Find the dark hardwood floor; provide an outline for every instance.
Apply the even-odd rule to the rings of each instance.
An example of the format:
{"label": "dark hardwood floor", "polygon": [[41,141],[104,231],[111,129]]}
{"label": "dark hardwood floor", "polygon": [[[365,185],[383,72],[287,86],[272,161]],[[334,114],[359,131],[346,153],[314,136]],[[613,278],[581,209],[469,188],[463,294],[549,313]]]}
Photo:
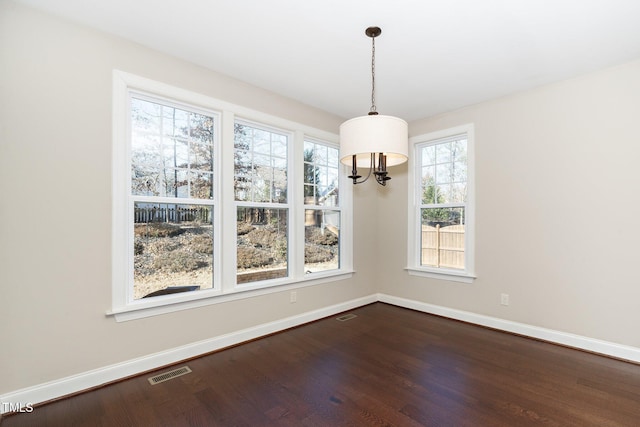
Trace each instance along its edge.
{"label": "dark hardwood floor", "polygon": [[591,354],[380,303],[350,311],[358,316],[343,323],[332,317],[177,365],[188,365],[194,372],[153,386],[146,381],[151,374],[126,380],[86,393],[38,407],[31,413],[11,415],[3,419],[2,427],[31,426],[382,426],[640,426],[640,366]]}

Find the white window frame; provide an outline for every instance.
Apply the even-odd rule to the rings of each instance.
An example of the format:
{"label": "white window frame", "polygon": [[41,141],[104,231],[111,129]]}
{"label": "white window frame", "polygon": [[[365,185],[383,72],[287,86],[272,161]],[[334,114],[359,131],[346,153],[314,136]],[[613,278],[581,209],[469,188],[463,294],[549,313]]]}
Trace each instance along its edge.
{"label": "white window frame", "polygon": [[[339,179],[338,186],[339,196],[337,206],[307,205],[302,200],[301,213],[302,217],[304,218],[306,210],[326,210],[339,212],[340,218],[339,243],[339,252],[340,256],[338,269],[332,270],[303,273],[307,277],[311,278],[316,277],[321,277],[333,274],[343,268],[341,263],[346,262],[347,254],[349,261],[349,268],[351,265],[350,248],[347,252],[348,247],[343,237],[346,233],[351,242],[351,232],[352,228],[349,224],[349,229],[345,231],[345,227],[342,222],[346,215],[344,205],[350,205],[353,185],[345,179],[345,166],[339,161]],[[334,143],[311,137],[305,137],[302,144],[302,149],[304,152],[304,141],[327,146],[336,149],[341,149],[339,143]],[[302,260],[300,264],[304,268],[304,262],[305,234],[303,230],[300,241],[302,249]],[[300,194],[304,194],[304,178],[298,180],[301,185]],[[343,198],[345,192],[348,197],[348,203]],[[301,172],[300,176],[304,177],[304,172]],[[304,169],[304,161],[302,161],[302,166]],[[304,221],[303,219],[302,225],[304,230]]]}
{"label": "white window frame", "polygon": [[[282,278],[249,282],[235,285],[240,289],[244,290],[262,288],[272,286],[297,275],[296,273],[297,267],[293,262],[292,255],[296,253],[297,248],[293,237],[295,233],[292,197],[293,193],[292,188],[292,173],[287,173],[287,199],[285,203],[269,202],[235,201],[235,193],[233,198],[234,208],[234,219],[239,207],[251,208],[274,209],[287,210],[287,276]],[[236,116],[234,123],[238,123],[250,127],[268,132],[284,135],[287,137],[287,171],[293,170],[293,146],[295,139],[295,133],[289,130],[272,126],[253,120],[246,119]],[[237,251],[234,265],[237,266]],[[234,152],[235,150],[235,138],[234,140]],[[236,274],[234,281],[238,278]]]}
{"label": "white window frame", "polygon": [[[304,140],[310,138],[339,147],[338,135],[176,87],[114,69],[113,82],[112,212],[112,308],[106,313],[120,322],[213,304],[305,287],[349,278],[353,275],[352,252],[352,188],[346,184],[346,169],[341,165],[340,182],[341,200],[340,269],[304,275],[304,233],[303,160]],[[131,182],[130,163],[130,92],[142,93],[156,99],[165,99],[173,105],[185,105],[217,116],[214,162],[214,283],[211,289],[133,300],[130,291],[133,281],[133,250],[131,226],[133,207],[130,195]],[[233,185],[234,165],[232,160],[234,153],[234,125],[235,119],[290,132],[288,164],[289,168],[287,205],[289,209],[289,275],[283,278],[236,285],[236,227],[223,227],[222,224],[235,224],[237,205],[235,201]],[[172,198],[171,203],[181,202]]]}
{"label": "white window frame", "polygon": [[[475,167],[475,151],[474,128],[472,123],[409,138],[409,149],[408,194],[409,206],[408,213],[407,270],[410,275],[467,283],[472,283],[475,278]],[[465,269],[461,270],[424,266],[420,264],[421,250],[420,246],[421,218],[420,210],[421,206],[421,176],[420,169],[421,161],[417,146],[456,136],[465,133],[467,140],[467,199],[465,205]]]}
{"label": "white window frame", "polygon": [[[133,195],[128,190],[127,210],[130,216],[137,202],[146,203],[193,205],[209,206],[212,208],[214,245],[213,258],[213,268],[214,274],[212,288],[201,290],[206,294],[218,294],[220,290],[221,277],[219,273],[220,269],[219,252],[221,248],[219,235],[220,229],[220,181],[219,177],[220,159],[220,126],[221,116],[220,112],[186,104],[138,90],[130,89],[127,93],[127,117],[131,116],[130,106],[132,98],[177,108],[211,117],[214,119],[213,161],[214,180],[213,199],[196,199],[180,197],[160,196],[149,196]],[[133,247],[134,239],[132,225],[128,216],[126,225],[127,235],[126,251],[129,264],[133,258]],[[133,296],[133,286],[128,286],[126,290],[126,300],[133,306],[142,305],[142,299],[135,300]],[[130,139],[131,129],[127,126],[127,138],[126,147],[127,165],[131,164],[131,147],[132,143]],[[134,283],[133,268],[127,267],[128,283]],[[131,189],[131,173],[126,173],[126,188]]]}

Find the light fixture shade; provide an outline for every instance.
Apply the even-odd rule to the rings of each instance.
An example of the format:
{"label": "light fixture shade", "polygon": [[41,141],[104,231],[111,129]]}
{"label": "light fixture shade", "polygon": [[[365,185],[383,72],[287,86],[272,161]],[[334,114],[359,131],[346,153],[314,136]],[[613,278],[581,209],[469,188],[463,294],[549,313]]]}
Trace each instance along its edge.
{"label": "light fixture shade", "polygon": [[368,115],[351,119],[343,123],[340,127],[340,139],[341,163],[352,166],[352,156],[356,154],[357,168],[371,168],[371,153],[382,153],[386,155],[386,166],[392,166],[404,163],[408,157],[408,126],[407,122],[397,117],[381,115]]}

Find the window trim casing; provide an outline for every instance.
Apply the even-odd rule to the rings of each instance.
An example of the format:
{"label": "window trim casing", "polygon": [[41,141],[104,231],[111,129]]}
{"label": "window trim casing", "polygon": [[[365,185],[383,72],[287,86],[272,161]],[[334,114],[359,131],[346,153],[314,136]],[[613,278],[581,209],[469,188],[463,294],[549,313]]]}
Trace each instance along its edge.
{"label": "window trim casing", "polygon": [[[407,265],[406,269],[409,275],[466,283],[471,283],[476,279],[475,270],[475,144],[474,125],[471,123],[420,135],[409,138],[409,155],[410,161],[408,167],[408,199],[410,203],[408,211]],[[421,176],[417,171],[418,157],[416,147],[421,144],[431,142],[466,133],[467,139],[467,200],[465,204],[465,270],[429,267],[420,265],[420,243],[419,232],[421,228],[419,211],[420,203],[417,191],[421,187],[420,180]]]}
{"label": "window trim casing", "polygon": [[[306,276],[290,274],[287,278],[271,280],[256,286],[237,285],[235,279],[235,251],[223,251],[222,242],[236,239],[234,227],[221,227],[220,224],[235,218],[235,208],[232,180],[233,174],[233,162],[223,162],[221,158],[233,158],[234,141],[233,124],[236,118],[290,131],[293,138],[288,153],[293,154],[288,164],[293,164],[294,173],[301,176],[302,166],[302,154],[304,138],[312,138],[338,146],[338,135],[220,100],[201,94],[118,70],[113,70],[112,139],[112,270],[112,308],[105,313],[119,322],[152,316],[176,311],[325,283],[348,278],[353,275],[352,254],[352,214],[352,189],[346,185],[345,173],[340,173],[340,185],[343,196],[343,208],[340,247],[342,256],[340,269]],[[155,98],[168,100],[173,104],[183,104],[219,113],[215,166],[221,175],[215,178],[214,229],[221,237],[215,240],[214,253],[221,268],[216,268],[213,288],[199,291],[155,297],[147,300],[129,300],[129,273],[132,269],[132,257],[122,251],[130,242],[128,226],[129,222],[130,157],[128,103],[130,91],[146,93]],[[291,184],[290,214],[299,218],[289,227],[295,227],[303,216],[302,184],[299,179]],[[290,256],[292,262],[296,262],[296,248],[304,247],[304,232],[292,232],[293,236],[302,236],[302,245],[294,244]],[[223,268],[230,264],[234,268]]]}

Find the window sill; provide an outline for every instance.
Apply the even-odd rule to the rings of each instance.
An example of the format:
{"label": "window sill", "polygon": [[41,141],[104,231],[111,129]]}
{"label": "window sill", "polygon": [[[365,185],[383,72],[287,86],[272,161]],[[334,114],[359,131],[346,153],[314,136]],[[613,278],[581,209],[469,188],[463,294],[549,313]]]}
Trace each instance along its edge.
{"label": "window sill", "polygon": [[318,277],[311,277],[300,280],[294,280],[267,287],[248,289],[239,286],[234,292],[222,293],[216,289],[198,291],[186,294],[161,296],[153,298],[149,301],[137,301],[133,304],[120,308],[115,308],[105,314],[109,316],[113,316],[117,322],[121,322],[149,317],[183,310],[232,301],[294,289],[342,280],[352,277],[353,271],[343,271],[336,273],[318,273]]}
{"label": "window sill", "polygon": [[453,270],[441,269],[436,270],[423,268],[412,267],[408,267],[404,269],[407,270],[408,274],[414,276],[424,277],[450,281],[466,283],[472,283],[476,278],[476,276],[467,272]]}

